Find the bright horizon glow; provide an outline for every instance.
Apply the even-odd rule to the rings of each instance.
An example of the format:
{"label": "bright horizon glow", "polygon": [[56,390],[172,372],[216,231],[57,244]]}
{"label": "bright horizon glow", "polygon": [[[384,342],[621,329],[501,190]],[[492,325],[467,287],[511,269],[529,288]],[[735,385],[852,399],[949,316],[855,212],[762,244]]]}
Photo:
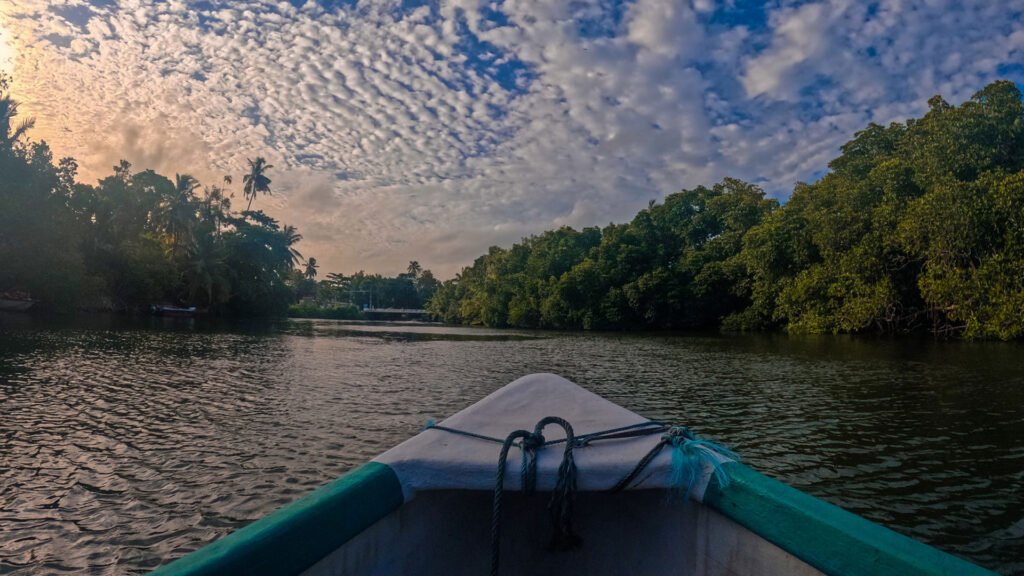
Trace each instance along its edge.
{"label": "bright horizon glow", "polygon": [[693,0],[467,1],[212,0],[169,2],[150,0],[0,0],[0,22],[8,60],[17,58],[16,96],[36,121],[33,137],[48,140],[56,157],[75,156],[87,183],[109,174],[120,158],[167,175],[190,173],[211,186],[232,173],[238,199],[246,157],[263,156],[270,162],[273,194],[253,204],[303,233],[302,253],[318,258],[323,272],[402,272],[410,259],[448,278],[492,245],[507,246],[523,237],[567,224],[578,228],[628,220],[652,199],[731,176],[759,184],[773,197],[786,199],[796,182],[818,179],[841,145],[870,122],[889,123],[924,114],[928,98],[937,94],[957,104],[995,79],[1024,80],[1024,0],[984,3],[937,0],[867,3],[845,0],[754,2]]}

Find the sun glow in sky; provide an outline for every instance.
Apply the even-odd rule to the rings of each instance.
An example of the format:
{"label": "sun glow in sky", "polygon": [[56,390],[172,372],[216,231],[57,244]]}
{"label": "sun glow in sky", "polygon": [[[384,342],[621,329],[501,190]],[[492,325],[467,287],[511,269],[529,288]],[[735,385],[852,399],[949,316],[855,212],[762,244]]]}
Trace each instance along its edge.
{"label": "sun glow in sky", "polygon": [[732,175],[755,182],[775,197],[786,197],[795,182],[819,177],[844,141],[871,122],[886,123],[921,114],[934,93],[958,103],[996,78],[1024,79],[1024,0],[752,1],[742,0],[500,0],[377,0],[230,0],[0,0],[0,60],[11,55],[17,96],[38,123],[33,136],[49,141],[57,156],[76,156],[86,182],[107,174],[120,157],[167,174],[190,173],[212,185],[231,173],[238,189],[246,157],[263,155],[273,164],[274,198],[258,200],[256,205],[303,232],[303,254],[317,257],[324,271],[397,273],[413,258],[446,277],[494,244],[503,245],[559,225],[586,226],[626,220],[653,198]]}

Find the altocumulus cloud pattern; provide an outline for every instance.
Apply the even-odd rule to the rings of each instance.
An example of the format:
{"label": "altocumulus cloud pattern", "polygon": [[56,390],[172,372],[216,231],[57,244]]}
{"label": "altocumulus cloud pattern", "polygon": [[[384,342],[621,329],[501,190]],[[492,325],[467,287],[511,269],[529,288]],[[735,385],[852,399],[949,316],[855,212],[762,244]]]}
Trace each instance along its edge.
{"label": "altocumulus cloud pattern", "polygon": [[796,181],[817,179],[841,144],[869,122],[887,123],[922,113],[934,93],[958,103],[996,77],[1024,81],[1024,0],[931,0],[776,2],[681,0],[330,1],[100,1],[0,0],[0,66],[15,75],[15,94],[39,120],[34,136],[49,141],[57,154],[78,157],[88,180],[104,175],[119,158],[166,172],[191,172],[212,185],[225,173],[241,174],[245,156],[265,155],[274,166],[276,196],[263,205],[271,214],[302,227],[305,249],[331,270],[397,272],[414,257],[442,274],[451,274],[491,244],[504,244],[558,225],[586,226],[627,219],[652,198],[731,175],[755,182],[782,199]]}

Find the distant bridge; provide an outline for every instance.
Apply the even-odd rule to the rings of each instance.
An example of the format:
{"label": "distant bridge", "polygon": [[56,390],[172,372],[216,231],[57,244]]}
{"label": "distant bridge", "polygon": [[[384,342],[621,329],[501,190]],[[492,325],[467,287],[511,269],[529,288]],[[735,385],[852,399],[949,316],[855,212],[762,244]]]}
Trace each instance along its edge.
{"label": "distant bridge", "polygon": [[396,317],[424,317],[429,315],[429,311],[422,309],[396,308],[368,308],[361,311],[367,317],[377,316]]}

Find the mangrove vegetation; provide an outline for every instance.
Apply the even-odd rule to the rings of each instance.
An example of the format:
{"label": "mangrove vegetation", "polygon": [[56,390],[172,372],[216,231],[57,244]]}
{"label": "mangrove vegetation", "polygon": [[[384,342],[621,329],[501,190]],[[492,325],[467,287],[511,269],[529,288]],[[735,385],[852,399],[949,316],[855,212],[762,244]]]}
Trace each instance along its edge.
{"label": "mangrove vegetation", "polygon": [[629,223],[579,230],[563,228],[525,239],[508,249],[493,247],[440,288],[427,306],[445,322],[502,327],[573,329],[695,329],[719,327],[729,330],[781,329],[813,333],[907,333],[921,331],[947,336],[1011,339],[1024,335],[1024,110],[1019,89],[1009,81],[992,83],[958,107],[934,96],[925,116],[886,126],[871,124],[843,146],[822,179],[798,184],[782,206],[757,186],[734,179],[675,193],[639,212]]}

